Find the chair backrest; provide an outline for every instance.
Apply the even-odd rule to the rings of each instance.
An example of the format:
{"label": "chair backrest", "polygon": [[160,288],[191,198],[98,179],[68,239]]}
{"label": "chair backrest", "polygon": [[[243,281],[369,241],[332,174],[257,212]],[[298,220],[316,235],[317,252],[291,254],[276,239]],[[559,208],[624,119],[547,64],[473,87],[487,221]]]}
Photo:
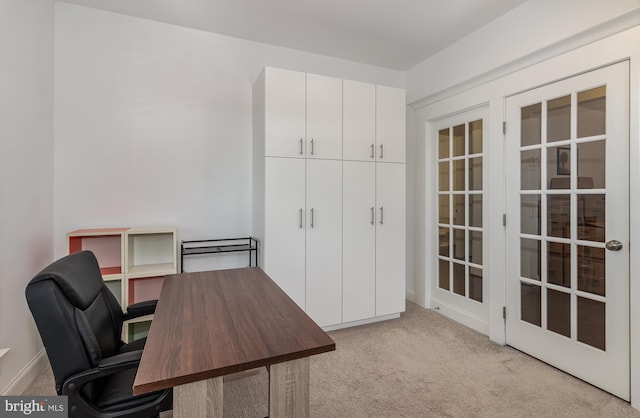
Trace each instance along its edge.
{"label": "chair backrest", "polygon": [[26,298],[46,350],[56,382],[56,390],[60,395],[63,384],[68,377],[79,372],[93,368],[103,359],[115,355],[122,344],[121,337],[123,322],[123,313],[115,297],[105,285],[95,255],[89,251],[81,251],[64,257],[47,266],[30,281],[26,288]]}

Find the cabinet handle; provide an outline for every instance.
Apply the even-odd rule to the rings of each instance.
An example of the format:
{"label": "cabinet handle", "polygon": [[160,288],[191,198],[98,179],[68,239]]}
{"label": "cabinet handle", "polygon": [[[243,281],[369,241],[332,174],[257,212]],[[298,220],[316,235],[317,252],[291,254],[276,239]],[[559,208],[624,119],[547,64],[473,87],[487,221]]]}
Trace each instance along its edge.
{"label": "cabinet handle", "polygon": [[383,159],[383,144],[382,144],[379,146],[380,150],[380,157],[378,158]]}
{"label": "cabinet handle", "polygon": [[311,151],[310,154],[313,155],[314,155],[314,139],[312,138],[310,142],[311,147]]}
{"label": "cabinet handle", "polygon": [[310,225],[311,228],[314,228],[314,208],[311,208],[310,212],[311,216],[311,220]]}
{"label": "cabinet handle", "polygon": [[384,224],[384,209],[382,205],[380,208],[380,224]]}
{"label": "cabinet handle", "polygon": [[370,158],[373,159],[374,159],[374,151],[375,145],[373,144],[371,144],[370,149],[371,147],[371,151]]}
{"label": "cabinet handle", "polygon": [[302,229],[303,227],[303,208],[299,209],[299,228]]}
{"label": "cabinet handle", "polygon": [[302,136],[299,140],[299,154],[302,155],[303,155],[303,140]]}
{"label": "cabinet handle", "polygon": [[373,225],[375,224],[375,219],[374,221],[375,215],[375,208],[373,207],[371,207],[371,217],[370,224]]}

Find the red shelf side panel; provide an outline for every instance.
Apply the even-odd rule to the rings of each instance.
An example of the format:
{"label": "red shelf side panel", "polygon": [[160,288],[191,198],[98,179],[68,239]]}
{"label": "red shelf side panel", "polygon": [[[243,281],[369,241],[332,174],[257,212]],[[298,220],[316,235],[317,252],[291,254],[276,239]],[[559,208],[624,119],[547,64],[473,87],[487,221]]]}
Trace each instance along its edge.
{"label": "red shelf side panel", "polygon": [[122,273],[122,240],[121,235],[95,235],[93,236],[73,236],[69,237],[69,253],[73,253],[84,250],[91,250],[95,255],[101,268],[102,275],[111,274],[118,274]]}
{"label": "red shelf side panel", "polygon": [[128,305],[144,301],[158,299],[159,297],[164,279],[164,275],[160,277],[149,277],[133,279],[129,279]]}

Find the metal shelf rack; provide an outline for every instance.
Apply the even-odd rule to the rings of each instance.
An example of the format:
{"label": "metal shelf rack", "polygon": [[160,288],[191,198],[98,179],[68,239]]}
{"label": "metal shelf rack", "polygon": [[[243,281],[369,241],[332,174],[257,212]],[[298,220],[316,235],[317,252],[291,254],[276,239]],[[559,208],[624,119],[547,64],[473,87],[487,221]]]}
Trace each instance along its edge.
{"label": "metal shelf rack", "polygon": [[181,272],[184,272],[184,257],[207,254],[216,254],[238,252],[249,252],[249,266],[258,266],[258,258],[259,244],[258,240],[253,237],[243,237],[241,238],[215,239],[205,240],[199,240],[181,241],[180,250],[180,266]]}

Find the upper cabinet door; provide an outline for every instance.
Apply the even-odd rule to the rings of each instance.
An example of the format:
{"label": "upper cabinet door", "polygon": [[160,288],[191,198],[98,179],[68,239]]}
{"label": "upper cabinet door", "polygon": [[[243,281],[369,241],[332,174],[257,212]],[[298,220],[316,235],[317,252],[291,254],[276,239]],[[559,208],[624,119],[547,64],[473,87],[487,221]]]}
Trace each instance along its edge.
{"label": "upper cabinet door", "polygon": [[342,80],[338,78],[323,76],[312,74],[307,74],[306,79],[306,154],[306,158],[337,159],[342,159]]}
{"label": "upper cabinet door", "polygon": [[305,104],[305,73],[295,71],[271,68],[265,68],[265,156],[293,157],[304,158],[305,118],[306,109]]}
{"label": "upper cabinet door", "polygon": [[406,162],[405,142],[406,134],[406,107],[405,90],[383,86],[376,86],[376,148],[375,152],[376,160],[384,162]]}
{"label": "upper cabinet door", "polygon": [[343,156],[344,160],[366,161],[373,161],[375,158],[375,139],[376,135],[375,131],[376,125],[376,86],[373,84],[348,80],[343,80]]}

